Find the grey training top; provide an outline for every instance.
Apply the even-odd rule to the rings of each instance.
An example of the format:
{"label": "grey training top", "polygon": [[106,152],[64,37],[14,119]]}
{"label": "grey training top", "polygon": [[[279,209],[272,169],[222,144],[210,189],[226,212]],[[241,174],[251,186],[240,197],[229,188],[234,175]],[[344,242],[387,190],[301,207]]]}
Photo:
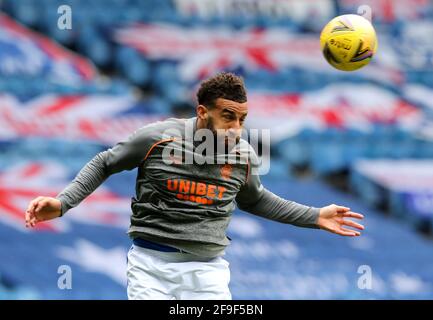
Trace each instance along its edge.
{"label": "grey training top", "polygon": [[258,157],[248,142],[242,139],[230,152],[213,154],[214,163],[209,163],[209,156],[205,156],[194,141],[191,133],[197,133],[196,117],[188,119],[178,119],[172,118],[143,126],[131,134],[128,138],[105,151],[99,153],[83,167],[75,178],[56,198],[61,201],[62,215],[72,208],[77,206],[111,175],[126,170],[138,169],[136,181],[136,193],[131,202],[132,215],[130,227],[128,232],[131,237],[139,237],[159,243],[172,246],[199,256],[212,257],[224,254],[224,249],[231,242],[226,236],[226,230],[236,203],[240,209],[265,218],[302,227],[317,228],[319,209],[283,199],[264,188],[255,169],[258,164]]}

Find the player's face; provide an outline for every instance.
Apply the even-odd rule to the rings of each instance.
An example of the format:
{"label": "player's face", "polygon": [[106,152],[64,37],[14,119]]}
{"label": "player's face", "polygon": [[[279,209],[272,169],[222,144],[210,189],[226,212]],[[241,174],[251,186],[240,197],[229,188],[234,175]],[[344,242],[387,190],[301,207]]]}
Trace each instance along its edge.
{"label": "player's face", "polygon": [[213,131],[215,135],[219,136],[223,133],[225,141],[225,144],[232,143],[236,144],[239,142],[244,124],[248,111],[247,102],[241,103],[221,98],[217,98],[214,108],[208,110],[208,119],[207,128]]}

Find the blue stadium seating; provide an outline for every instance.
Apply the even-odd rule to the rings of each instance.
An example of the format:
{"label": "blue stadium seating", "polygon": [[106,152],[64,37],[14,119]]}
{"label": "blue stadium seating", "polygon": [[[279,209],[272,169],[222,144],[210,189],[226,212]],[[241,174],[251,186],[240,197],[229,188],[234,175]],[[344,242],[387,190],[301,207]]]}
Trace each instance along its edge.
{"label": "blue stadium seating", "polygon": [[[385,189],[353,169],[355,162],[360,159],[433,159],[433,141],[421,138],[420,132],[404,129],[397,124],[376,124],[362,131],[353,127],[315,129],[307,128],[273,145],[270,171],[262,180],[270,189],[289,199],[319,207],[333,202],[347,205],[365,214],[367,228],[363,237],[356,239],[344,239],[318,231],[294,228],[236,212],[234,218],[245,219],[263,233],[249,237],[235,228],[228,231],[235,234],[233,245],[227,253],[233,269],[232,290],[235,298],[246,299],[266,298],[361,299],[431,298],[433,285],[432,244],[415,233],[409,226],[433,225],[433,220],[405,212],[402,194]],[[72,94],[89,95],[98,94],[127,95],[137,88],[141,88],[141,96],[132,109],[142,115],[170,117],[178,104],[192,105],[191,90],[198,82],[182,79],[176,61],[146,57],[136,50],[113,42],[113,29],[133,23],[167,23],[181,26],[210,28],[223,26],[238,30],[245,28],[280,28],[295,33],[320,30],[322,23],[318,18],[301,22],[289,18],[243,15],[201,17],[197,15],[183,17],[177,13],[172,0],[2,0],[0,9],[26,26],[34,29],[92,61],[105,78],[71,84],[25,74],[0,75],[0,91],[23,99],[48,94]],[[130,243],[123,231],[109,226],[89,226],[70,219],[69,226],[74,232],[56,237],[48,232],[24,233],[0,220],[0,299],[125,299],[124,286],[104,275],[73,263],[78,272],[73,292],[58,291],[56,266],[68,262],[55,254],[56,244],[71,248],[78,239],[89,239],[102,250],[119,246],[126,250]],[[389,83],[369,77],[368,72],[343,73],[308,69],[300,65],[272,71],[264,68],[239,69],[250,92],[269,92],[279,94],[302,94],[337,84],[373,84],[405,101],[404,90],[407,83],[433,88],[433,72],[411,68],[405,65],[401,68],[404,78],[402,83]],[[29,161],[60,162],[74,174],[94,155],[108,146],[101,144],[32,137],[0,142],[0,168]],[[339,193],[319,182],[303,181],[295,178],[295,170],[308,168],[314,178],[349,171],[350,186],[355,196]],[[357,267],[369,264],[384,284],[382,290],[363,291],[356,288]],[[131,171],[107,181],[107,188],[118,195],[132,196],[136,171]],[[398,19],[392,24],[378,17],[374,19],[378,30],[394,41],[399,41],[409,21]],[[73,30],[61,30],[57,27],[58,5],[70,5],[73,11]],[[398,289],[405,277],[427,284],[424,290]],[[426,120],[433,119],[433,111],[421,103],[413,104],[425,113]],[[432,20],[433,8],[419,12],[423,19]],[[253,248],[258,235],[257,249],[242,257],[240,248]],[[376,207],[388,207],[392,220],[376,211]],[[36,244],[45,254],[42,259],[27,243]],[[251,270],[260,276],[241,280],[246,270]],[[274,257],[260,258],[259,253],[276,255]],[[284,248],[286,241],[293,246],[293,251]],[[265,243],[273,250],[262,250]],[[263,283],[256,284],[257,279],[266,279]]]}

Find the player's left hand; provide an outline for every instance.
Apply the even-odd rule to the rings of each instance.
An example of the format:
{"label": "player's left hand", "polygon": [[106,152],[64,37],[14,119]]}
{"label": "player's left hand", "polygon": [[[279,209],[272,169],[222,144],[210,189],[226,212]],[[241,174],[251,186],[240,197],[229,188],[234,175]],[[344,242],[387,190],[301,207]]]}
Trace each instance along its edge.
{"label": "player's left hand", "polygon": [[359,236],[362,234],[358,231],[349,229],[342,226],[347,226],[355,228],[359,230],[364,230],[364,226],[351,220],[344,218],[351,218],[362,219],[365,217],[361,214],[352,212],[351,213],[350,208],[333,204],[328,206],[321,208],[317,224],[320,228],[330,232],[344,236]]}

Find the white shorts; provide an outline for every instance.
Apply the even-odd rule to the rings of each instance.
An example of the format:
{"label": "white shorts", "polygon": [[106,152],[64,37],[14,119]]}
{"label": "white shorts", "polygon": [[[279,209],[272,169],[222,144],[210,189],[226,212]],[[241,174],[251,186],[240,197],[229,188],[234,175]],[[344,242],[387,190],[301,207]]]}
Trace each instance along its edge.
{"label": "white shorts", "polygon": [[175,299],[184,300],[210,300],[231,300],[231,294],[228,286],[230,279],[229,263],[221,257],[210,259],[201,258],[191,254],[176,252],[161,252],[132,245],[128,253],[127,280],[127,291],[129,300],[171,300]]}

